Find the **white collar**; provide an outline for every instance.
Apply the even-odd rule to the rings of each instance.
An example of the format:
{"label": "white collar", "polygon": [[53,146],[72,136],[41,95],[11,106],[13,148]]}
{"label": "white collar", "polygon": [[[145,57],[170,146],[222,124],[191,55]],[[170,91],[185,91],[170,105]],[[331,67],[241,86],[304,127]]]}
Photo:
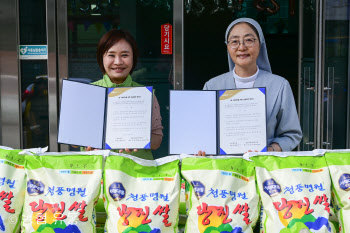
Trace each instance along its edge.
{"label": "white collar", "polygon": [[237,75],[235,71],[235,67],[233,70],[233,73],[234,79],[240,82],[250,82],[255,81],[258,75],[259,71],[259,67],[257,65],[257,69],[256,73],[249,77],[244,77],[244,78]]}

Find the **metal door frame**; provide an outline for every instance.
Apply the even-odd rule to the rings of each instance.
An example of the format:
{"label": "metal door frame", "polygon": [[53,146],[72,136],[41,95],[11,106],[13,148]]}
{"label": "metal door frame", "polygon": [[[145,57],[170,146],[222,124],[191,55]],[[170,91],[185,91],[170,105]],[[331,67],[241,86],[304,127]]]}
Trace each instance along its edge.
{"label": "metal door frame", "polygon": [[184,34],[184,0],[173,0],[173,13],[174,35],[174,55],[173,64],[174,70],[173,75],[174,75],[173,79],[174,81],[173,85],[175,90],[183,90],[184,88],[184,66],[183,62],[184,54],[184,40],[183,42]]}
{"label": "metal door frame", "polygon": [[314,142],[315,148],[319,149],[323,148],[323,123],[324,117],[323,119],[324,109],[323,103],[324,83],[324,71],[325,57],[324,59],[325,51],[325,17],[324,13],[325,1],[323,0],[317,0],[316,3],[316,33],[315,60],[315,108],[314,113],[315,111],[314,137],[315,141]]}
{"label": "metal door frame", "polygon": [[[58,71],[57,76],[57,95],[56,93],[58,106],[57,107],[57,115],[59,115],[59,105],[61,98],[62,80],[68,78],[68,35],[67,4],[67,0],[58,0],[56,3],[57,9],[57,13],[56,17],[57,21],[57,57],[59,58],[57,62],[57,67]],[[59,151],[68,151],[69,146],[64,144],[59,144]],[[57,119],[57,123],[56,127],[58,128],[59,121]],[[58,131],[56,134],[56,144],[57,142],[57,135]]]}
{"label": "metal door frame", "polygon": [[47,37],[48,57],[47,61],[48,73],[48,98],[49,120],[49,147],[50,151],[59,151],[57,140],[58,124],[58,100],[57,73],[57,56],[56,33],[56,0],[46,0],[46,27]]}
{"label": "metal door frame", "polygon": [[[301,100],[302,80],[302,67],[303,47],[303,4],[304,0],[299,0],[299,24],[298,35],[299,33],[298,40],[298,110],[299,122],[301,123]],[[298,145],[297,150],[300,151],[302,140]]]}

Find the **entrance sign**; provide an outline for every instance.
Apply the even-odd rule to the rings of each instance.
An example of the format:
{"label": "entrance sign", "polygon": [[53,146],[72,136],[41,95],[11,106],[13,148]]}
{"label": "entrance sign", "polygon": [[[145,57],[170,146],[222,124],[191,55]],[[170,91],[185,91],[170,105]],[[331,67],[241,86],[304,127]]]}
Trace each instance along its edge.
{"label": "entrance sign", "polygon": [[47,45],[19,45],[19,59],[24,60],[39,60],[48,59],[48,54]]}
{"label": "entrance sign", "polygon": [[161,53],[164,54],[172,54],[172,25],[171,25],[168,23],[166,24],[161,25]]}

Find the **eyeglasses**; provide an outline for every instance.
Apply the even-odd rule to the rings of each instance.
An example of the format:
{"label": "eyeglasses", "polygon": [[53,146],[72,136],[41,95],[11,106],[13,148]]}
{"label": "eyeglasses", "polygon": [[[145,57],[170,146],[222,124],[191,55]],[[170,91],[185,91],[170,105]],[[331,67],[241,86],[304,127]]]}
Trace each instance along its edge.
{"label": "eyeglasses", "polygon": [[[247,47],[253,47],[255,43],[256,38],[245,38],[247,39],[243,39],[243,45]],[[232,40],[228,41],[228,45],[233,49],[235,49],[239,47],[241,43],[241,41],[239,40],[233,39],[235,40]]]}

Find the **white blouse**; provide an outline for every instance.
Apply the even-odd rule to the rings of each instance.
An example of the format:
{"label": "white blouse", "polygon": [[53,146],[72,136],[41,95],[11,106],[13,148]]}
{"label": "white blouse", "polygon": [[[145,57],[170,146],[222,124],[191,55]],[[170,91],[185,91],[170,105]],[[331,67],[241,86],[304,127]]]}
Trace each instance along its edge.
{"label": "white blouse", "polygon": [[241,88],[252,88],[257,77],[259,72],[259,68],[257,65],[257,70],[255,74],[249,77],[243,77],[245,78],[238,76],[235,72],[235,68],[233,69],[233,73],[234,81],[236,85],[236,88],[240,89]]}

